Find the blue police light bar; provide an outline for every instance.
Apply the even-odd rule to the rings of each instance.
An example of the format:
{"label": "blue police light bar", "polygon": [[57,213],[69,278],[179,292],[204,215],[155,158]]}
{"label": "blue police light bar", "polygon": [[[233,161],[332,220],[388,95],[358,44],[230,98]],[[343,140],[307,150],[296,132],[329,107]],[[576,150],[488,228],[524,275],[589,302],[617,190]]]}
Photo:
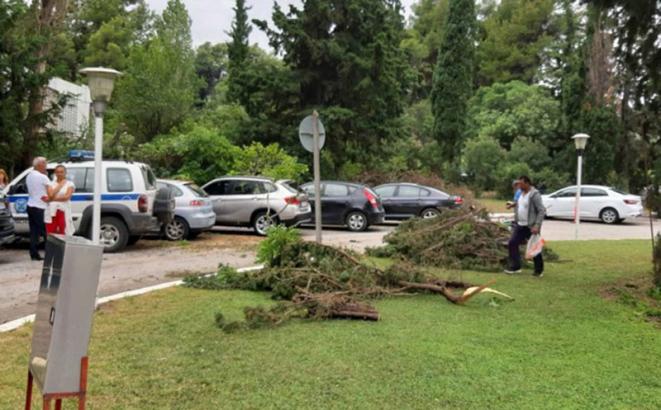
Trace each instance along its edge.
{"label": "blue police light bar", "polygon": [[85,150],[70,150],[68,154],[68,157],[70,161],[78,162],[83,161],[90,161],[94,160],[94,153],[93,151]]}

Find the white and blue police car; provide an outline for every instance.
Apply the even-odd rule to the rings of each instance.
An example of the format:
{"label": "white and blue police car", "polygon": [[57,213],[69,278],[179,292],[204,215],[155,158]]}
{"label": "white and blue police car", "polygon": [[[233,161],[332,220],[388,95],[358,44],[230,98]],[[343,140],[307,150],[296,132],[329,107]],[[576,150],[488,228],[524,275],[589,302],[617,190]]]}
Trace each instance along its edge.
{"label": "white and blue police car", "polygon": [[[168,223],[174,216],[174,199],[171,192],[157,188],[155,176],[149,166],[143,163],[127,161],[103,160],[102,165],[103,177],[101,203],[101,223],[100,240],[105,252],[117,252],[134,243],[144,234],[159,232],[163,223]],[[76,235],[91,237],[92,211],[94,184],[94,169],[93,152],[75,150],[70,152],[66,161],[49,163],[47,168],[50,179],[57,165],[64,165],[67,170],[67,178],[75,184],[75,192],[71,198],[73,222],[76,228]],[[27,215],[27,205],[28,197],[26,178],[32,167],[17,176],[5,189],[10,210],[15,222],[16,235],[25,236],[29,234]]]}

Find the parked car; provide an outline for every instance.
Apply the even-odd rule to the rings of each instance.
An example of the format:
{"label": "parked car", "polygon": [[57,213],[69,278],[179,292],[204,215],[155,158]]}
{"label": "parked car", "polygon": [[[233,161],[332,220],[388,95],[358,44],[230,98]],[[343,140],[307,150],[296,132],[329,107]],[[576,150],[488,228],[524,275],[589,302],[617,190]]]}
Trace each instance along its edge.
{"label": "parked car", "polygon": [[172,180],[163,180],[159,179],[156,186],[160,189],[164,188],[172,191],[175,199],[175,206],[174,217],[172,221],[162,226],[162,232],[166,239],[174,241],[186,239],[195,239],[200,233],[211,230],[215,224],[216,216],[213,210],[212,203],[206,192],[195,184],[191,182]]}
{"label": "parked car", "polygon": [[[343,226],[352,231],[365,231],[372,225],[382,223],[384,216],[384,209],[378,195],[367,186],[358,184],[334,181],[322,181],[321,186],[322,218],[322,225]],[[315,198],[314,183],[308,183],[301,186],[302,190],[307,193],[310,198]]]}
{"label": "parked car", "polygon": [[0,246],[13,242],[15,235],[15,231],[14,224],[9,208],[9,203],[6,199],[5,195],[0,192]]}
{"label": "parked car", "polygon": [[[580,212],[581,219],[591,219],[600,220],[608,224],[618,223],[625,219],[640,216],[643,210],[640,196],[629,194],[611,187],[592,185],[581,186]],[[543,203],[546,208],[546,217],[574,219],[576,198],[577,186],[569,186],[551,194],[542,196]]]}
{"label": "parked car", "polygon": [[[124,249],[127,245],[135,243],[143,234],[160,232],[161,225],[172,220],[174,212],[174,200],[171,191],[157,189],[155,176],[149,166],[142,163],[126,161],[103,161],[102,168],[104,176],[102,185],[101,210],[101,242],[105,252],[118,252]],[[69,160],[62,163],[67,169],[67,177],[75,184],[75,192],[72,197],[72,216],[77,235],[91,237],[94,182],[94,165],[93,158],[85,156]],[[27,205],[28,197],[26,183],[26,178],[32,167],[18,175],[8,186],[5,191],[9,199],[11,212],[16,224],[16,234],[25,236],[29,234],[27,215]],[[57,163],[49,163],[47,167],[50,179]]]}
{"label": "parked car", "polygon": [[385,219],[401,220],[415,217],[430,218],[438,216],[444,208],[453,208],[460,207],[463,203],[463,199],[458,196],[453,196],[434,188],[410,183],[392,183],[378,186],[373,189],[381,198],[385,212]]}
{"label": "parked car", "polygon": [[270,179],[261,177],[236,177],[232,176],[215,179],[201,187],[210,197],[216,217],[216,224],[220,225],[252,227],[257,234],[266,235],[268,228],[275,224],[283,224],[287,226],[295,226],[311,219],[311,208],[307,196],[289,185],[284,181],[274,181]]}

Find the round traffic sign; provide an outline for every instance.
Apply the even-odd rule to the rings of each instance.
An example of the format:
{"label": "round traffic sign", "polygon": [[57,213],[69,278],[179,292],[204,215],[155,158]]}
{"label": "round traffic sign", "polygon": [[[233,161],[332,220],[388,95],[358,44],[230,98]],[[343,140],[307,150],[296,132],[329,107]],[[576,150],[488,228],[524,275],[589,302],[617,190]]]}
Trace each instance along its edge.
{"label": "round traffic sign", "polygon": [[[313,137],[314,133],[314,115],[309,115],[302,120],[299,126],[299,138],[301,143],[306,150],[313,153],[314,147],[314,141]],[[323,147],[325,142],[325,130],[324,126],[317,116],[318,131],[319,137],[319,147],[320,151]]]}

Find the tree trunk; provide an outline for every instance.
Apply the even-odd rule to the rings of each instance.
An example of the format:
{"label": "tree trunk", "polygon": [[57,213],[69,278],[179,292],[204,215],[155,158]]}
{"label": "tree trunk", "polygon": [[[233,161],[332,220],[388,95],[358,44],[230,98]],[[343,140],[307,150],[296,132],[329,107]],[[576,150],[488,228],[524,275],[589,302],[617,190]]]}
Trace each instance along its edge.
{"label": "tree trunk", "polygon": [[[48,66],[48,59],[50,55],[53,35],[52,31],[62,23],[66,14],[68,0],[33,0],[32,7],[35,17],[34,31],[44,40],[37,51],[37,63],[33,70],[39,76],[45,76]],[[29,167],[36,148],[41,139],[42,129],[46,122],[44,118],[44,108],[45,90],[48,79],[44,78],[32,87],[28,101],[28,112],[26,117],[21,161],[24,168]]]}

